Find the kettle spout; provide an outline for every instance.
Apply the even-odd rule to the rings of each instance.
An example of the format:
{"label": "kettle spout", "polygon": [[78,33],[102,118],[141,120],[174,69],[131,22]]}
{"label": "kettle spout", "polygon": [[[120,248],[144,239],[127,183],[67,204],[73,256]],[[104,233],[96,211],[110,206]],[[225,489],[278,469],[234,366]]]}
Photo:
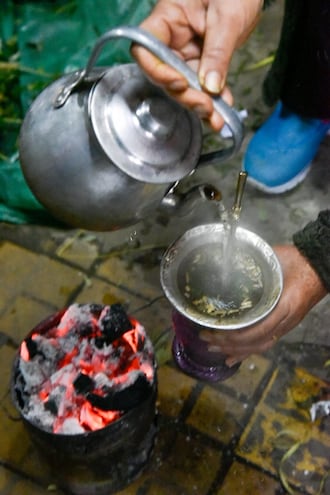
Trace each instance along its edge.
{"label": "kettle spout", "polygon": [[163,199],[160,206],[162,212],[169,214],[178,213],[183,216],[189,213],[201,201],[213,201],[220,202],[222,199],[222,195],[220,191],[212,185],[208,184],[202,184],[196,185],[184,193],[176,191],[177,183],[168,190],[168,192]]}

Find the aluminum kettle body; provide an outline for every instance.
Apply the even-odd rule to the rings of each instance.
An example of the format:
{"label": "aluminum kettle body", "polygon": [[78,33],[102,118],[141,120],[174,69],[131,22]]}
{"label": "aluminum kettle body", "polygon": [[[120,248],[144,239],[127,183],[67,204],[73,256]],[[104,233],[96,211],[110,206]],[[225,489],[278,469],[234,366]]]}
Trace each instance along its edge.
{"label": "aluminum kettle body", "polygon": [[90,124],[88,113],[88,101],[91,88],[87,87],[71,94],[64,106],[54,110],[53,103],[60,90],[71,76],[66,76],[56,81],[45,89],[36,99],[26,115],[20,135],[20,160],[24,175],[36,197],[55,217],[68,225],[89,230],[102,231],[113,230],[134,224],[147,216],[158,206],[172,183],[155,184],[139,181],[120,170],[109,158],[100,146]]}
{"label": "aluminum kettle body", "polygon": [[[95,68],[94,64],[103,45],[110,40],[118,38],[127,38],[144,46],[185,75],[191,86],[197,87],[196,75],[170,50],[158,40],[139,28],[121,27],[108,32],[100,38],[93,51],[85,69],[62,77],[50,85],[35,99],[25,117],[20,133],[19,152],[22,171],[32,191],[40,202],[57,218],[70,226],[97,231],[109,231],[132,225],[145,218],[161,205],[168,191],[173,192],[173,185],[186,176],[190,175],[198,165],[224,161],[237,152],[243,138],[243,130],[237,113],[218,97],[214,103],[232,132],[233,145],[229,148],[201,155],[202,141],[202,126],[196,115],[182,108],[146,78],[135,63],[109,68]],[[131,93],[131,81],[135,78],[137,82]]]}

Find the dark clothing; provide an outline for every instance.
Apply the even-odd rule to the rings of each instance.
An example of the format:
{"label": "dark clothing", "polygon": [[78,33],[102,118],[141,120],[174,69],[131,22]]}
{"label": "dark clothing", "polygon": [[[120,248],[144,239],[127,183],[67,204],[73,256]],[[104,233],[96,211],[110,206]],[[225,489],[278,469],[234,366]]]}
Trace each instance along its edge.
{"label": "dark clothing", "polygon": [[[330,0],[286,0],[281,35],[274,62],[264,82],[264,99],[269,105],[273,105],[280,99],[287,107],[302,116],[321,119],[330,119]],[[311,222],[293,236],[293,242],[299,250],[308,260],[319,276],[329,293],[330,291],[330,210],[325,210],[320,213],[316,221]],[[265,7],[272,3],[272,0],[265,0]]]}
{"label": "dark clothing", "polygon": [[308,260],[319,276],[328,292],[330,292],[330,210],[325,210],[320,213],[316,221],[308,223],[305,228],[293,235],[293,239],[294,243],[299,250]]}
{"label": "dark clothing", "polygon": [[267,104],[272,105],[279,99],[285,103],[288,108],[305,117],[324,119],[330,119],[330,0],[286,0],[280,42],[276,54],[274,62],[264,83],[264,97]]}

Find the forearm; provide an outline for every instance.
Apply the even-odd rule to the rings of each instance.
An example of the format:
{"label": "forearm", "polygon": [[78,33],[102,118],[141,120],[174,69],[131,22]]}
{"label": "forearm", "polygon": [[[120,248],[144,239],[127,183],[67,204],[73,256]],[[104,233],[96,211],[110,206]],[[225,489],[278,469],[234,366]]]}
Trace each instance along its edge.
{"label": "forearm", "polygon": [[307,259],[320,278],[327,291],[330,292],[330,210],[323,210],[318,216],[317,220],[309,223],[301,230],[293,235],[293,240],[295,245],[299,250]]}

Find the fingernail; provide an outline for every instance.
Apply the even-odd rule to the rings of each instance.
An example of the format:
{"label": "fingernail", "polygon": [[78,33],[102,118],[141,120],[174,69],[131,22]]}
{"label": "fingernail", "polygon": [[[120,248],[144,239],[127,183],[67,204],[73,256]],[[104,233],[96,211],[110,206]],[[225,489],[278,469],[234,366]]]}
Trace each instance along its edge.
{"label": "fingernail", "polygon": [[197,106],[193,107],[193,110],[196,112],[200,119],[205,119],[209,118],[210,114],[205,108],[199,105],[195,105]]}
{"label": "fingernail", "polygon": [[222,83],[221,78],[218,72],[215,71],[211,71],[206,74],[204,82],[204,86],[209,92],[217,94],[221,91],[222,87]]}

